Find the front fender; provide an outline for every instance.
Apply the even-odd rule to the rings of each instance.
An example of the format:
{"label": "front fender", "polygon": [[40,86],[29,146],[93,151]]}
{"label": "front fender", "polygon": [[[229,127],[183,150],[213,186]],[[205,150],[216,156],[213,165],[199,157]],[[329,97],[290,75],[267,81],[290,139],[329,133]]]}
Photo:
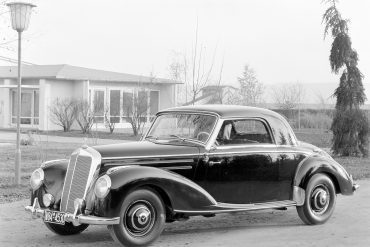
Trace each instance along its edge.
{"label": "front fender", "polygon": [[297,168],[294,181],[294,185],[302,188],[306,188],[307,183],[312,176],[318,173],[324,173],[328,175],[332,179],[338,193],[345,195],[349,195],[353,194],[353,180],[348,174],[342,166],[332,159],[319,155],[314,155],[308,157],[301,162]]}
{"label": "front fender", "polygon": [[111,187],[111,192],[109,196],[110,204],[106,210],[117,213],[123,196],[126,191],[134,187],[143,186],[148,186],[154,188],[159,188],[169,200],[170,205],[173,210],[190,211],[197,210],[201,210],[212,205],[216,205],[217,204],[215,200],[211,195],[198,185],[192,181],[184,177],[170,171],[152,167],[136,166],[123,166],[118,168],[114,168],[107,172],[111,179],[112,184]]}
{"label": "front fender", "polygon": [[[68,165],[69,160],[65,159],[60,159],[58,160],[53,160],[45,162],[39,167],[43,170],[45,175],[43,185],[37,190],[32,192],[31,199],[31,205],[33,202],[35,197],[41,195],[46,191],[54,196],[56,203],[61,199],[61,195],[65,176]],[[42,201],[42,198],[37,198],[41,201]]]}

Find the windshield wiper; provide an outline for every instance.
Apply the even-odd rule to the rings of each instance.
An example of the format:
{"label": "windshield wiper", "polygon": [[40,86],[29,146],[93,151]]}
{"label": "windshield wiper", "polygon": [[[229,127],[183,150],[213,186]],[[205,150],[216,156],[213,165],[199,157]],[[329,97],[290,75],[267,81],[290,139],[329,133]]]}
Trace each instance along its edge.
{"label": "windshield wiper", "polygon": [[146,136],[145,139],[157,140],[159,138],[155,136],[149,135],[150,136]]}
{"label": "windshield wiper", "polygon": [[179,135],[172,134],[170,135],[169,136],[177,139],[183,142],[189,142],[195,144],[199,144],[199,141],[189,138],[183,137],[177,136]]}
{"label": "windshield wiper", "polygon": [[182,141],[185,141],[187,139],[174,134],[172,134],[168,136],[173,137]]}

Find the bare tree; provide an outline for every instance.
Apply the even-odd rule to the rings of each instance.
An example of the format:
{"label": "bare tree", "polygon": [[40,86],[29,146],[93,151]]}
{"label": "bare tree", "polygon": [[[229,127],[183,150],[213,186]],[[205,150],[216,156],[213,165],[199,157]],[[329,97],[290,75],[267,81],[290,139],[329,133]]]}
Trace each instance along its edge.
{"label": "bare tree", "polygon": [[264,87],[262,83],[258,81],[257,77],[254,70],[248,65],[244,65],[244,70],[241,77],[238,77],[238,81],[240,86],[240,104],[254,106],[261,102],[264,89]]}
{"label": "bare tree", "polygon": [[149,107],[147,91],[143,89],[139,89],[134,92],[129,98],[128,94],[123,100],[123,109],[125,113],[126,117],[126,120],[130,123],[133,131],[133,134],[136,136],[141,132],[144,126],[147,121],[147,115]]}
{"label": "bare tree", "polygon": [[53,123],[57,125],[62,127],[64,132],[68,132],[76,118],[76,104],[75,100],[68,98],[66,98],[62,99],[58,98],[56,99],[55,99],[50,108],[51,120]]}
{"label": "bare tree", "polygon": [[115,125],[117,122],[115,118],[117,117],[111,117],[110,114],[110,110],[109,105],[107,105],[105,110],[104,113],[104,123],[106,128],[109,129],[109,130],[111,134],[113,133],[115,128]]}
{"label": "bare tree", "polygon": [[193,49],[190,57],[188,57],[186,53],[182,54],[180,53],[176,53],[172,62],[169,67],[170,77],[175,80],[184,82],[184,85],[178,85],[178,100],[183,104],[194,104],[199,96],[203,88],[210,83],[215,61],[216,48],[211,57],[211,61],[207,66],[207,55],[206,48],[203,44],[199,44],[198,35],[198,23],[196,24],[195,39]]}
{"label": "bare tree", "polygon": [[289,110],[299,107],[303,100],[305,95],[305,91],[302,85],[298,83],[295,84],[285,84],[279,87],[277,87],[273,88],[273,94],[272,94],[274,101],[280,109]]}
{"label": "bare tree", "polygon": [[[295,84],[286,84],[282,86],[279,88],[274,88],[273,91],[273,97],[279,108],[285,110],[287,115],[288,114],[289,114],[288,118],[292,117],[298,122],[297,126],[299,130],[301,126],[301,107],[302,102],[304,99],[305,95],[305,91],[302,85],[302,84],[297,83]],[[293,109],[298,109],[298,112],[297,117],[298,118],[294,117],[294,113]]]}
{"label": "bare tree", "polygon": [[76,109],[77,113],[76,116],[76,120],[82,131],[82,133],[87,134],[85,133],[90,133],[92,127],[94,123],[95,114],[93,109],[87,100],[80,100],[76,102]]}

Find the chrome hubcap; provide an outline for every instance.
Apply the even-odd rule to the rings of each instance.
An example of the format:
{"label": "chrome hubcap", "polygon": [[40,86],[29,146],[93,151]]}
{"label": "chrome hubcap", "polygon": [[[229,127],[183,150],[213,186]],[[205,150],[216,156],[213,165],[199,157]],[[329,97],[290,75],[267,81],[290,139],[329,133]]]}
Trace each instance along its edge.
{"label": "chrome hubcap", "polygon": [[149,202],[145,201],[134,201],[128,208],[125,215],[125,226],[128,231],[132,235],[137,237],[146,235],[152,228],[154,224],[155,216],[155,212],[153,206]]}
{"label": "chrome hubcap", "polygon": [[318,185],[313,191],[311,195],[311,202],[310,200],[311,207],[314,213],[319,214],[321,214],[325,212],[329,205],[330,201],[330,195],[329,191],[327,187],[323,185]]}

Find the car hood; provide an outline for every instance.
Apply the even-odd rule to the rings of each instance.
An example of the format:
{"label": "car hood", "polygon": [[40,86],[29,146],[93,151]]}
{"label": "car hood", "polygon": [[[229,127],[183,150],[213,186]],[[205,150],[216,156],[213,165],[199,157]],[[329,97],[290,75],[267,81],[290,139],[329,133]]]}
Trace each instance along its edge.
{"label": "car hood", "polygon": [[103,162],[105,161],[112,160],[128,159],[130,158],[134,159],[143,158],[160,157],[173,156],[177,156],[189,155],[194,156],[199,155],[199,147],[193,146],[195,145],[190,146],[184,143],[181,144],[177,143],[161,143],[146,141],[138,141],[136,142],[131,142],[115,144],[103,145],[92,147],[96,150],[101,154]]}

